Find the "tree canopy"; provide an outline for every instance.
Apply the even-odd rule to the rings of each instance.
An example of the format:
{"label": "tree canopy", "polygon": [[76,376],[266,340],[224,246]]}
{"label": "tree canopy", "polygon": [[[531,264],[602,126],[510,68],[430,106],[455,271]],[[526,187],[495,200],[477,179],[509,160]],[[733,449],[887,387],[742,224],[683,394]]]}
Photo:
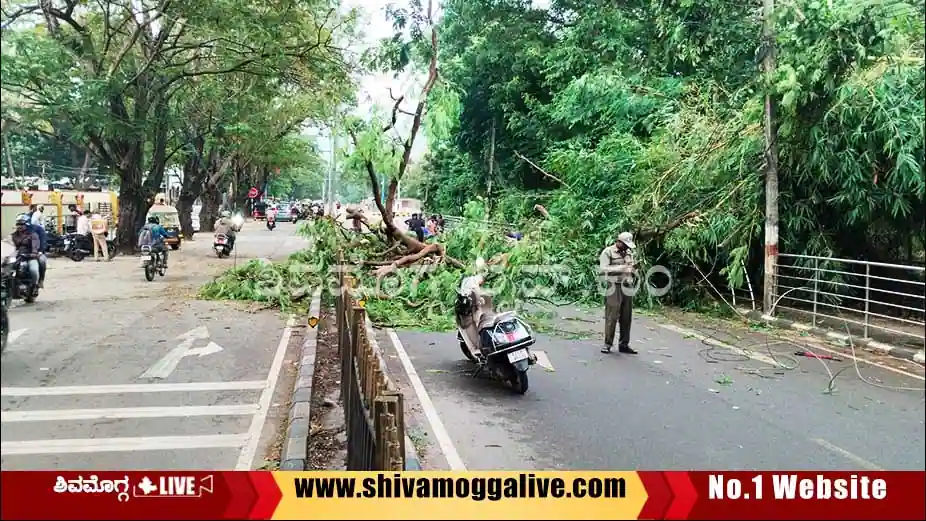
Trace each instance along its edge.
{"label": "tree canopy", "polygon": [[17,100],[10,108],[4,103],[4,120],[15,120],[19,128],[37,130],[88,151],[117,175],[120,189],[119,243],[129,248],[155,194],[160,190],[166,171],[174,165],[182,171],[183,185],[179,204],[183,222],[189,223],[189,210],[197,197],[203,201],[203,221],[211,224],[222,194],[231,183],[234,199],[240,203],[249,186],[266,185],[274,171],[297,168],[310,174],[317,165],[312,148],[286,137],[300,130],[305,122],[330,120],[339,104],[352,99],[354,90],[345,48],[353,34],[354,12],[340,13],[337,2],[284,0],[258,3],[225,0],[185,3],[168,0],[135,2],[62,0],[4,4],[2,79],[4,98]]}

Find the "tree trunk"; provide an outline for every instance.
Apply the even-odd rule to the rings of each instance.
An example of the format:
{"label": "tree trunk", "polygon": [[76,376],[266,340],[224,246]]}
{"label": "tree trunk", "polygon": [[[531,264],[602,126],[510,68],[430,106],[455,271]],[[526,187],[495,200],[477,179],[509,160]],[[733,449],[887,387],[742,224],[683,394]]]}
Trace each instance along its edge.
{"label": "tree trunk", "polygon": [[116,246],[121,253],[133,254],[135,249],[137,231],[144,226],[148,210],[151,206],[153,194],[147,194],[140,180],[142,175],[138,171],[139,165],[130,165],[136,172],[120,172],[120,178],[118,220],[116,234]]}
{"label": "tree trunk", "polygon": [[206,186],[201,195],[200,228],[200,232],[210,232],[214,231],[214,224],[217,219],[221,200],[221,192],[216,186]]}
{"label": "tree trunk", "polygon": [[176,207],[178,211],[178,216],[183,237],[188,238],[192,238],[194,233],[191,214],[193,206],[195,203],[196,195],[188,191],[182,191],[177,201]]}

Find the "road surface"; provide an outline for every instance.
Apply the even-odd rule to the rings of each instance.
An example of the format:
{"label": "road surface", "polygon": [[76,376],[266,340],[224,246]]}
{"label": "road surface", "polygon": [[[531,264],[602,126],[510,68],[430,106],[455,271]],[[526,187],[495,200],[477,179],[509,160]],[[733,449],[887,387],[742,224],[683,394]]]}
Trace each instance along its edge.
{"label": "road surface", "polygon": [[284,318],[273,312],[250,312],[240,303],[201,301],[191,297],[201,284],[224,269],[252,257],[282,258],[305,245],[305,241],[293,234],[297,226],[285,223],[270,233],[258,223],[247,223],[237,239],[238,258],[217,259],[211,251],[211,234],[202,234],[171,253],[167,276],[146,282],[137,257],[117,257],[112,263],[50,259],[45,288],[34,304],[15,303],[11,313],[13,341],[2,357],[2,469],[230,469],[260,466],[274,436],[275,406],[289,398],[284,385],[277,386],[290,347]]}
{"label": "road surface", "polygon": [[[547,469],[894,469],[923,470],[925,465],[923,368],[910,363],[859,363],[859,370],[869,383],[859,379],[852,361],[826,362],[834,373],[846,367],[835,379],[835,392],[827,392],[830,380],[821,360],[802,358],[797,369],[775,370],[768,353],[794,353],[796,345],[766,344],[766,333],[746,333],[726,337],[655,318],[635,316],[633,344],[639,355],[602,354],[598,315],[558,311],[560,325],[570,319],[575,338],[542,335],[535,346],[547,368],[536,366],[530,371],[531,388],[521,397],[497,382],[470,376],[453,333],[398,332],[376,331],[376,337],[406,397],[412,443],[424,450],[426,467],[460,470]],[[716,346],[747,346],[746,353]],[[920,390],[890,390],[884,386],[908,387]]]}

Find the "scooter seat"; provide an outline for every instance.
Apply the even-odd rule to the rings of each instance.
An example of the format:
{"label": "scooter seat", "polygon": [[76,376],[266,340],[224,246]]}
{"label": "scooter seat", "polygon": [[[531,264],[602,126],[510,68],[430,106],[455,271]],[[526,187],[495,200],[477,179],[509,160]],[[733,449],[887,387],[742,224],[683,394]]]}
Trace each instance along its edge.
{"label": "scooter seat", "polygon": [[496,314],[495,313],[482,316],[480,319],[479,329],[482,330],[494,328],[499,323],[516,317],[516,311],[508,311]]}

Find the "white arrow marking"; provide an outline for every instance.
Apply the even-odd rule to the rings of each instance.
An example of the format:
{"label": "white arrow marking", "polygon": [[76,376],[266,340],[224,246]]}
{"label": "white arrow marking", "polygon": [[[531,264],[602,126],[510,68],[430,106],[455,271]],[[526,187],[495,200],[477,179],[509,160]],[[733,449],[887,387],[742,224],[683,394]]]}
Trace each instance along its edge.
{"label": "white arrow marking", "polygon": [[22,329],[17,330],[13,331],[10,331],[8,337],[8,342],[12,344],[14,342],[23,334],[28,330],[28,328],[24,328]]}
{"label": "white arrow marking", "polygon": [[217,353],[223,350],[221,346],[211,340],[205,347],[194,348],[187,351],[187,354],[191,356],[196,355],[200,357],[208,355]]}
{"label": "white arrow marking", "polygon": [[201,340],[209,338],[209,332],[205,326],[201,326],[179,336],[176,339],[181,340],[180,344],[168,353],[146,371],[138,378],[152,378],[163,379],[168,377],[176,368],[184,357],[191,356],[204,356],[222,351],[222,347],[214,342],[210,341],[208,345],[204,347],[196,348],[191,347],[197,340]]}
{"label": "white arrow marking", "polygon": [[536,364],[542,367],[546,370],[550,372],[555,371],[548,357],[544,351],[532,350],[532,353],[536,355],[537,359]]}

